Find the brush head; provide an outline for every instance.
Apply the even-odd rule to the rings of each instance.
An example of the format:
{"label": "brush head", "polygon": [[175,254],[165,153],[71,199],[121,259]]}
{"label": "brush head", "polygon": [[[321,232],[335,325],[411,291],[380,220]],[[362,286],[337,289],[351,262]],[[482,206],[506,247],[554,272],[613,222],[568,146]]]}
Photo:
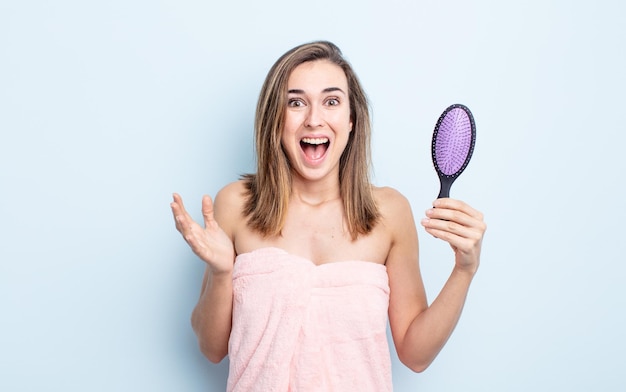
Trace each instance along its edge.
{"label": "brush head", "polygon": [[447,108],[439,118],[435,127],[432,140],[432,158],[435,169],[439,177],[441,186],[438,198],[449,197],[450,188],[455,179],[464,171],[471,158],[475,144],[476,130],[473,116],[469,109],[465,106],[460,104],[454,104]]}
{"label": "brush head", "polygon": [[440,117],[437,123],[433,134],[432,147],[432,157],[435,168],[440,175],[451,177],[456,177],[461,174],[466,167],[472,155],[475,141],[475,126],[473,116],[467,107],[459,104],[455,104],[447,108]]}

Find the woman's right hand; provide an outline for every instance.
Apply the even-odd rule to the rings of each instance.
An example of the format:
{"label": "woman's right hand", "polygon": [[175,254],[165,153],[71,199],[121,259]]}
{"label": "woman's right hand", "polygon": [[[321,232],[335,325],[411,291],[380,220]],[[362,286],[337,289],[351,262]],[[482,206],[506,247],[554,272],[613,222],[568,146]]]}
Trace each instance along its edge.
{"label": "woman's right hand", "polygon": [[173,197],[174,201],[170,204],[174,217],[176,227],[190,247],[193,252],[208,265],[213,274],[230,273],[234,264],[235,254],[233,244],[230,238],[220,227],[214,217],[213,203],[210,197],[205,195],[202,200],[202,212],[204,219],[204,228],[194,221],[185,209],[180,195],[174,193]]}

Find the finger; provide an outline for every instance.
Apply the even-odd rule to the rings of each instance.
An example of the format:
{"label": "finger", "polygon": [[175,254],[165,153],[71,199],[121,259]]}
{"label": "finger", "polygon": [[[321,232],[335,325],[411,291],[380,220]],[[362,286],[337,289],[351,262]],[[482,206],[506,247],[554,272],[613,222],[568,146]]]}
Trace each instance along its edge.
{"label": "finger", "polygon": [[471,216],[462,211],[449,209],[439,208],[433,208],[425,211],[425,215],[426,213],[427,218],[434,220],[440,220],[446,222],[451,222],[463,226],[469,227],[473,227],[477,225],[479,221]]}
{"label": "finger", "polygon": [[190,216],[185,209],[183,204],[182,199],[179,194],[173,194],[174,201],[170,204],[175,222],[177,230],[183,233],[183,228],[189,225],[189,221],[192,220]]}
{"label": "finger", "polygon": [[178,194],[174,193],[173,196],[173,202],[170,203],[170,205],[174,220],[177,221],[177,216],[181,215],[182,211],[184,211],[184,206],[183,208],[182,200]]}
{"label": "finger", "polygon": [[464,240],[463,237],[446,230],[442,230],[437,228],[431,227],[425,227],[425,230],[434,237],[449,243],[451,246],[455,247]]}
{"label": "finger", "polygon": [[174,200],[172,204],[176,204],[180,212],[186,213],[186,210],[184,206],[182,198],[179,194],[175,193],[173,195],[173,200]]}
{"label": "finger", "polygon": [[447,209],[460,211],[476,219],[481,220],[483,219],[483,214],[466,203],[460,200],[453,199],[449,198],[441,198],[434,201],[433,204],[434,207],[440,209]]}
{"label": "finger", "polygon": [[486,228],[485,222],[469,215],[462,211],[442,208],[433,208],[426,211],[426,218],[422,221],[422,225],[426,228],[430,228],[450,232],[459,235],[471,238],[475,238],[478,236],[482,236]]}
{"label": "finger", "polygon": [[205,228],[214,227],[217,223],[214,218],[214,212],[213,203],[211,197],[205,194],[202,199],[202,213],[204,220]]}
{"label": "finger", "polygon": [[425,227],[425,230],[434,237],[442,240],[446,242],[455,249],[459,250],[463,253],[471,253],[480,248],[482,236],[474,231],[463,231],[459,233],[449,230],[436,227]]}
{"label": "finger", "polygon": [[464,225],[452,220],[435,219],[425,218],[422,222],[422,224],[429,234],[437,233],[436,237],[444,239],[441,233],[446,233],[445,238],[452,238],[447,235],[449,234],[457,237],[473,239],[478,237],[478,232],[475,227]]}

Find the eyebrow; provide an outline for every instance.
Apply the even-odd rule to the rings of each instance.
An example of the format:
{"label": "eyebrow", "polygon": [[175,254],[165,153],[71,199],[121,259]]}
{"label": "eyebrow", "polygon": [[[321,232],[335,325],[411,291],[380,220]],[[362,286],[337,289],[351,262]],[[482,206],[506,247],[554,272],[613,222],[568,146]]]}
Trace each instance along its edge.
{"label": "eyebrow", "polygon": [[[328,93],[338,91],[344,94],[346,93],[340,88],[338,87],[329,87],[322,90],[322,93]],[[288,93],[293,94],[304,94],[305,92],[304,90],[300,89],[292,89],[288,90]]]}

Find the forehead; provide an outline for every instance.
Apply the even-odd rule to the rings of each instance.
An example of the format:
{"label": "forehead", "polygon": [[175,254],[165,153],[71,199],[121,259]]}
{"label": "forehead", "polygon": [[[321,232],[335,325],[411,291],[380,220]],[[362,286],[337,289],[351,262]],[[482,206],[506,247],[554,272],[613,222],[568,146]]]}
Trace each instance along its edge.
{"label": "forehead", "polygon": [[303,63],[297,66],[291,73],[288,79],[288,89],[315,90],[322,90],[329,87],[340,87],[343,91],[347,91],[347,78],[342,68],[335,64],[327,60],[316,60]]}

